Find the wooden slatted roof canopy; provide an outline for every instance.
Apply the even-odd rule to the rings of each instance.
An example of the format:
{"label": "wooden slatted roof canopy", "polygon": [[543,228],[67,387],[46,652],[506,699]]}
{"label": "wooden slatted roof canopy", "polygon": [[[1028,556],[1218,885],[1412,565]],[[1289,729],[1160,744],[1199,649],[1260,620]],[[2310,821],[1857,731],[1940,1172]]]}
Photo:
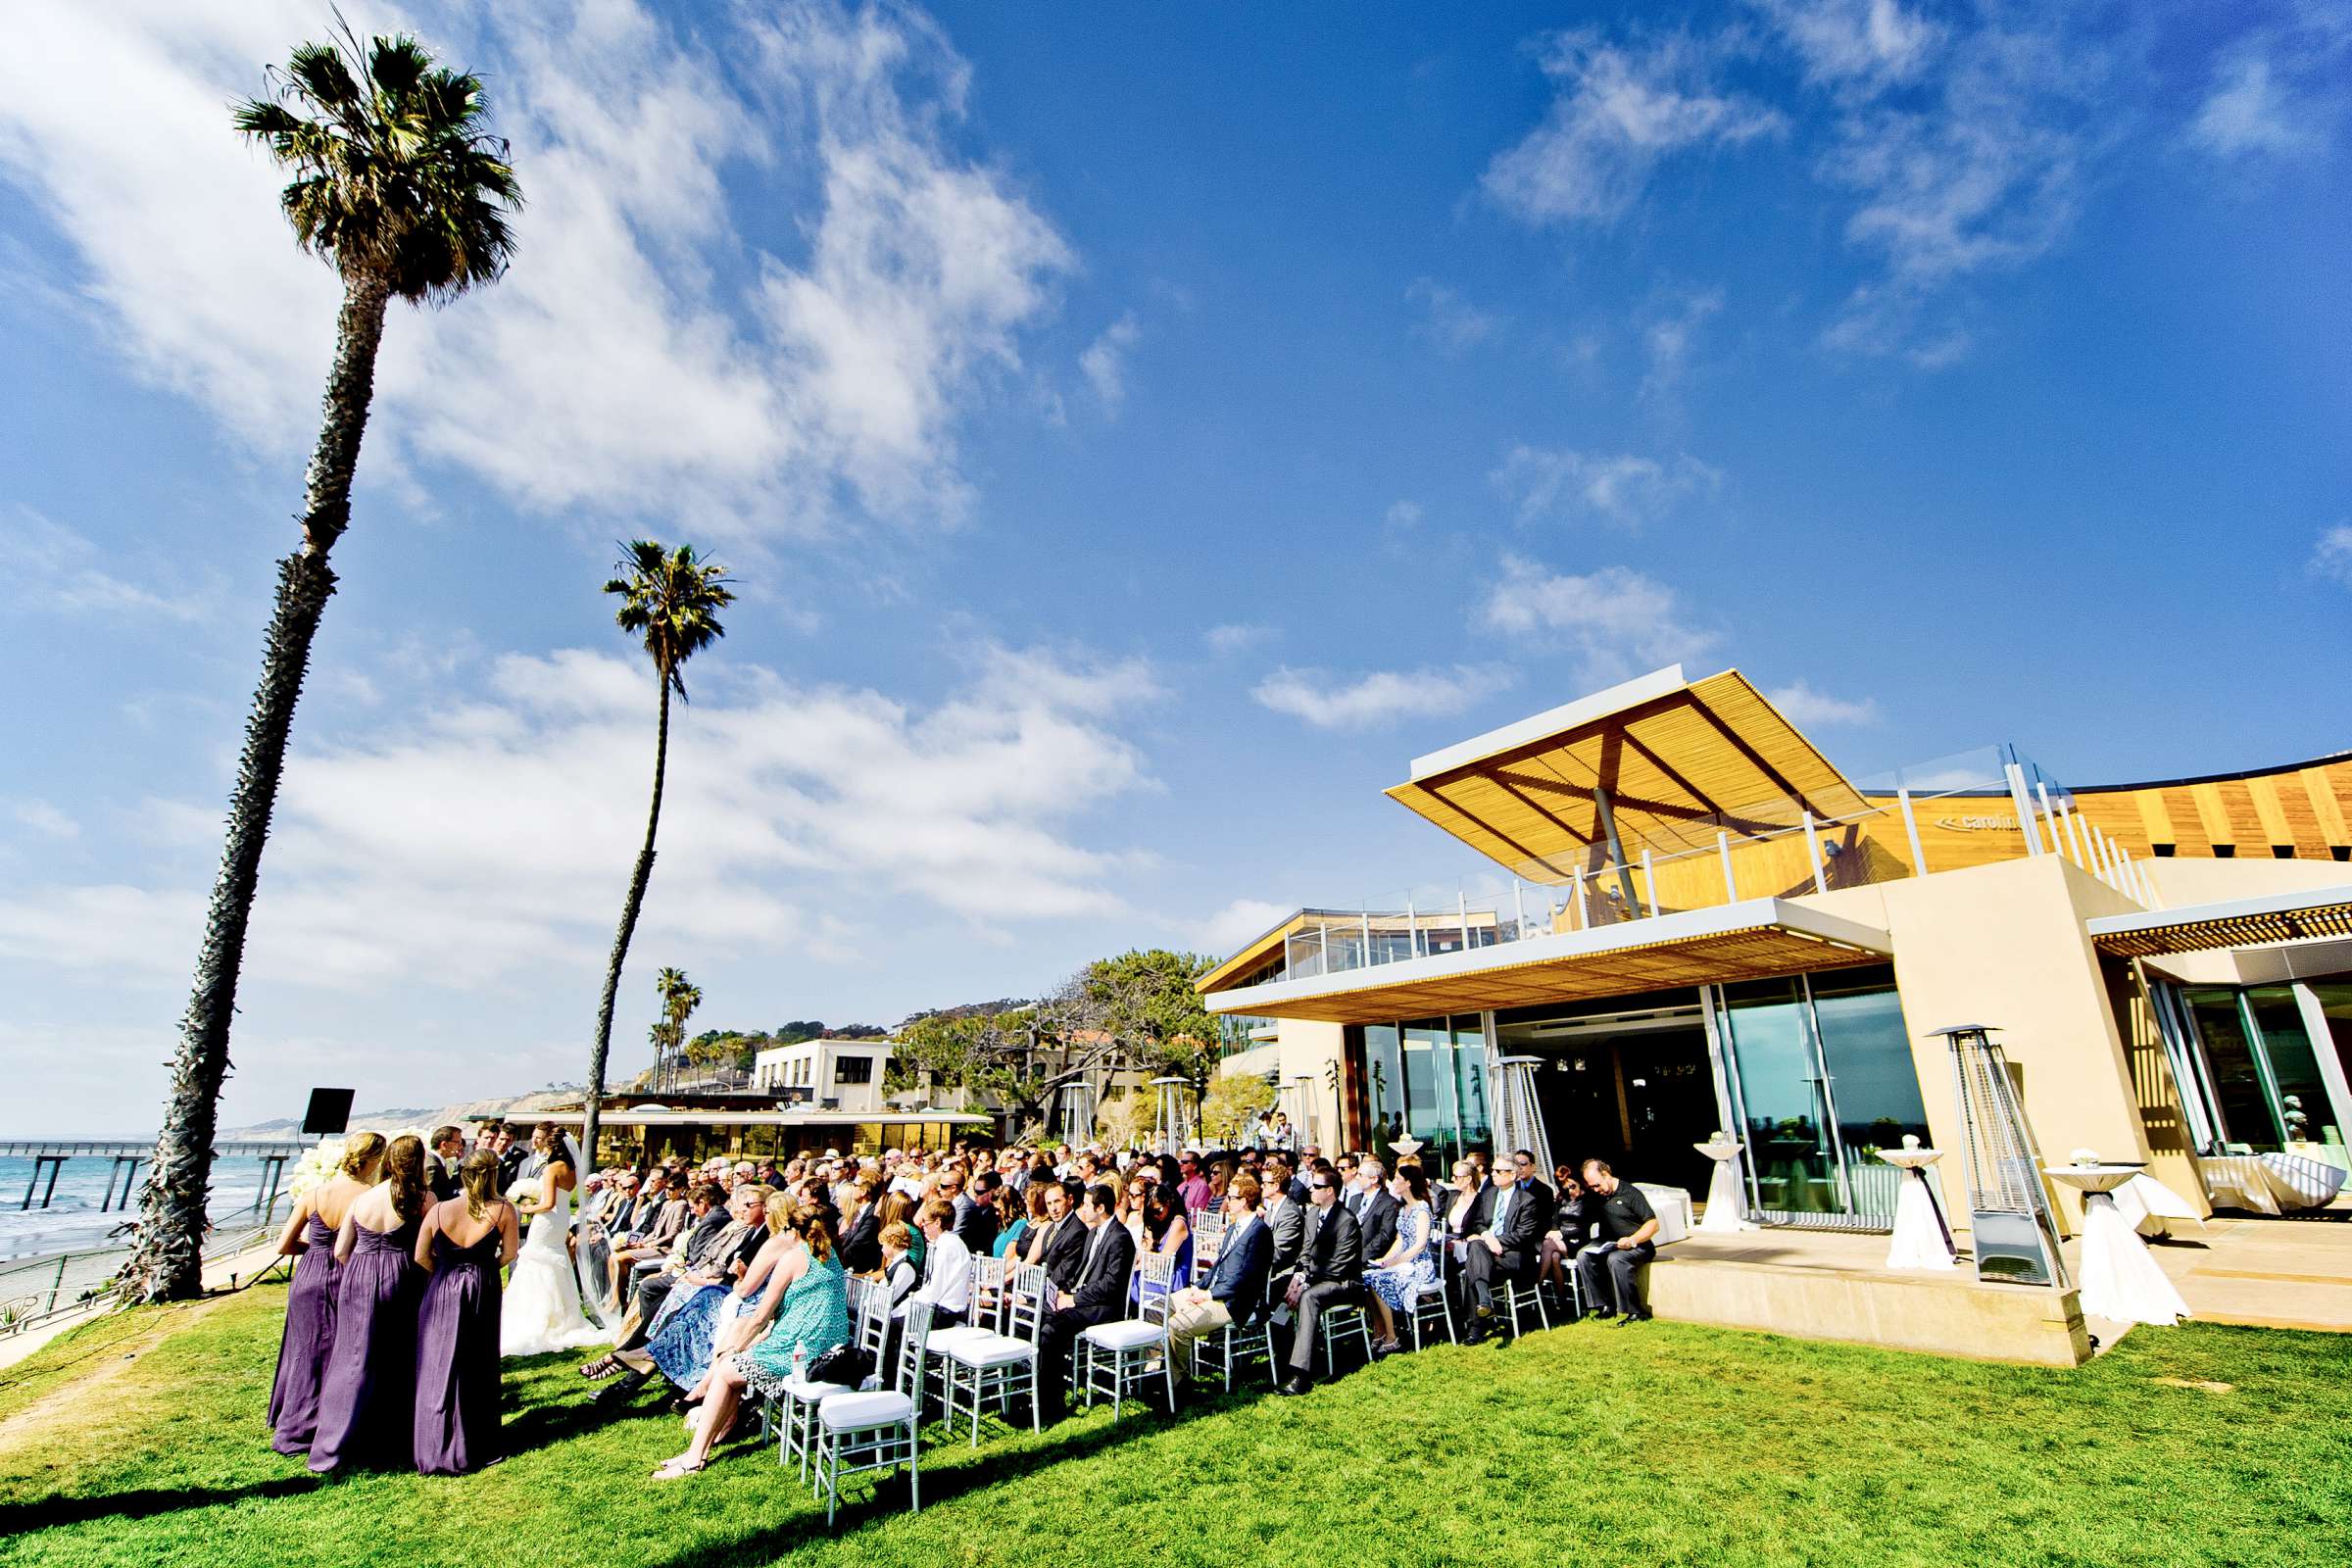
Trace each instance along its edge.
{"label": "wooden slatted roof canopy", "polygon": [[2262,946],[2323,938],[2352,937],[2352,887],[2340,887],[2145,914],[2103,917],[2087,923],[2095,945],[2104,954],[2134,957]]}
{"label": "wooden slatted roof canopy", "polygon": [[1891,947],[1884,932],[1761,899],[1733,907],[1691,911],[1635,923],[1294,982],[1210,993],[1203,1002],[1210,1012],[1264,1012],[1286,1018],[1356,1023],[1631,994],[1648,990],[1788,975],[1885,961]]}
{"label": "wooden slatted roof canopy", "polygon": [[1804,811],[1823,821],[1859,814],[1868,805],[1850,782],[1737,669],[1689,682],[1678,664],[1415,761],[1412,778],[1386,793],[1524,879],[1557,885],[1614,862],[1598,803],[1603,791],[1611,804],[1624,857],[1635,861],[1645,847],[1662,857],[1712,846],[1719,830],[1740,838],[1800,827]]}

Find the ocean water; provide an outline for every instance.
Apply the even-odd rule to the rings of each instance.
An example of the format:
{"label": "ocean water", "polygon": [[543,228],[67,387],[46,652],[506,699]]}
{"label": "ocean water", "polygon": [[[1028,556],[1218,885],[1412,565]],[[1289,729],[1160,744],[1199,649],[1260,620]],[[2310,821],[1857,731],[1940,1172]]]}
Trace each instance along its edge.
{"label": "ocean water", "polygon": [[[138,1214],[135,1196],[130,1210],[100,1211],[113,1162],[110,1156],[85,1154],[69,1158],[60,1172],[48,1208],[40,1207],[41,1190],[33,1190],[30,1209],[21,1209],[35,1164],[29,1157],[0,1157],[0,1261],[119,1245],[125,1239],[114,1233]],[[216,1226],[235,1227],[260,1220],[251,1210],[262,1187],[263,1162],[251,1157],[224,1157],[216,1161],[209,1209]],[[282,1197],[275,1210],[281,1220],[286,1210]],[[117,1182],[116,1202],[121,1203],[121,1181]],[[45,1172],[40,1187],[48,1186]]]}

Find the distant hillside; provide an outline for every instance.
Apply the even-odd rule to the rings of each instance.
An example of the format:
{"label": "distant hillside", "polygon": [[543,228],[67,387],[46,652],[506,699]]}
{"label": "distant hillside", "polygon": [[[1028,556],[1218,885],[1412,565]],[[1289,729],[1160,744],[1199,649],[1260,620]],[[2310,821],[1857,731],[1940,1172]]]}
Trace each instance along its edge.
{"label": "distant hillside", "polygon": [[[487,1099],[435,1107],[396,1107],[353,1111],[349,1124],[352,1128],[374,1130],[413,1128],[427,1131],[442,1123],[464,1125],[469,1117],[496,1114],[514,1119],[578,1097],[579,1090],[545,1090],[514,1097]],[[299,1137],[303,1118],[294,1116],[221,1131],[217,1136],[223,1140],[248,1139],[282,1139]]]}

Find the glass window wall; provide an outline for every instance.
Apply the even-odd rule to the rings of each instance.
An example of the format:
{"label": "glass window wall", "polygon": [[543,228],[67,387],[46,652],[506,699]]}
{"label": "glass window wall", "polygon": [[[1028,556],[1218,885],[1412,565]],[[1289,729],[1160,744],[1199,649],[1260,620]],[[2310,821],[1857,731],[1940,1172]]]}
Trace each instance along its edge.
{"label": "glass window wall", "polygon": [[1419,1156],[1426,1168],[1441,1175],[1464,1151],[1489,1148],[1492,1138],[1484,1023],[1480,1014],[1408,1021],[1398,1025],[1366,1025],[1362,1032],[1362,1079],[1373,1146],[1384,1149],[1405,1134],[1425,1145]]}
{"label": "glass window wall", "polygon": [[2264,1078],[2235,990],[2220,988],[2189,989],[2182,995],[2209,1068],[2220,1114],[2225,1147],[2234,1145],[2247,1152],[2277,1150],[2281,1133],[2272,1114]]}
{"label": "glass window wall", "polygon": [[1718,1021],[1733,1080],[1735,1105],[1743,1130],[1753,1202],[1770,1219],[1872,1226],[1890,1225],[1899,1173],[1876,1155],[1909,1134],[1927,1138],[1926,1114],[1915,1063],[1890,966],[1874,965],[1817,975],[1720,987]]}
{"label": "glass window wall", "polygon": [[2246,1008],[2263,1048],[2278,1100],[2278,1120],[2287,1143],[2315,1142],[2323,1125],[2333,1122],[2328,1092],[2297,998],[2288,985],[2254,988],[2244,993]]}

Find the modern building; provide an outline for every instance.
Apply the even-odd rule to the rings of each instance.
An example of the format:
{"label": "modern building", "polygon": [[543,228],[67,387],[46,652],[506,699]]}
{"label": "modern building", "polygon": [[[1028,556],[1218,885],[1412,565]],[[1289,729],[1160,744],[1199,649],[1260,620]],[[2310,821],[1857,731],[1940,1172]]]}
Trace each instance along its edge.
{"label": "modern building", "polygon": [[[2041,1156],[2134,1159],[2197,1207],[2241,1197],[2244,1156],[2290,1151],[2343,1165],[2352,1089],[2352,754],[2248,773],[2070,789],[2008,747],[1852,781],[1737,670],[1690,681],[1678,665],[1420,758],[1389,795],[1484,858],[1485,871],[1373,906],[1303,906],[1201,979],[1207,1007],[1229,1020],[1225,1070],[1270,1074],[1294,1121],[1326,1147],[1383,1148],[1410,1135],[1430,1164],[1531,1133],[1497,1126],[1506,1075],[1539,1111],[1545,1159],[1600,1155],[1636,1178],[1706,1193],[1710,1165],[1692,1147],[1728,1130],[1745,1145],[1737,1169],[1747,1217],[1766,1224],[1868,1231],[1889,1225],[1897,1173],[1874,1155],[1910,1135],[1950,1151],[1964,1146],[1947,1025],[1994,1025]],[[1965,1229],[1969,1202],[1947,1161],[1947,1208]],[[2079,1218],[2060,1193],[2060,1224]]]}
{"label": "modern building", "polygon": [[752,1087],[757,1092],[806,1102],[819,1109],[862,1113],[877,1111],[883,1106],[883,1077],[893,1050],[889,1040],[814,1039],[803,1042],[761,1049],[755,1057]]}

